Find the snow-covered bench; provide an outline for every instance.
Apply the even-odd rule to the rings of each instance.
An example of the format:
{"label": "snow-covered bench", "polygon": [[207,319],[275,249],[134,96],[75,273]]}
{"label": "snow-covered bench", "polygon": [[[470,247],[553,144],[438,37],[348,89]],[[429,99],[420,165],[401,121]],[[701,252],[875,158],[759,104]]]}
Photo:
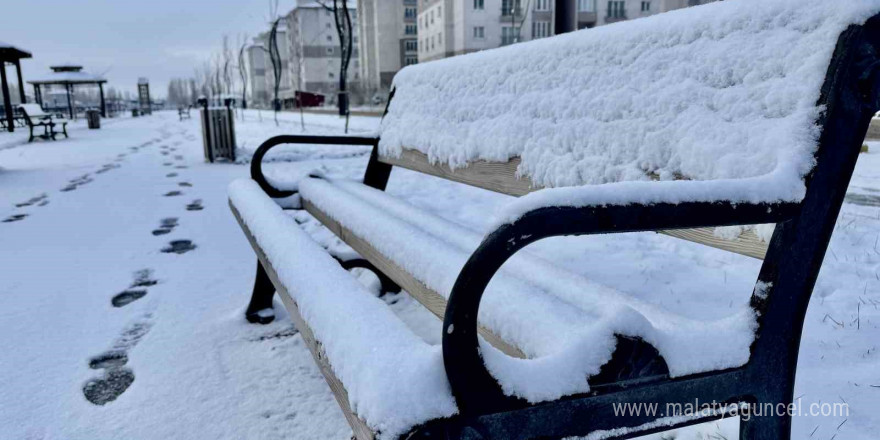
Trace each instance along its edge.
{"label": "snow-covered bench", "polygon": [[[714,4],[405,68],[395,77],[393,95],[376,137],[279,136],[266,141],[253,157],[251,178],[230,185],[230,206],[259,258],[257,279],[247,314],[251,321],[268,322],[276,290],[323,372],[357,438],[558,438],[583,435],[623,438],[720,417],[726,413],[665,414],[666,405],[702,402],[789,404],[792,400],[799,341],[807,305],[869,122],[880,101],[880,1],[740,0]],[[521,250],[547,237],[653,231],[764,259],[749,304],[722,321],[694,320],[586,279]],[[383,193],[394,165],[516,197],[493,220],[485,237]],[[346,271],[281,209],[281,205],[299,205],[442,320],[442,348],[426,343]],[[261,172],[261,159],[271,147],[285,143],[370,145],[374,148],[362,183],[310,176],[299,181],[294,191],[275,188]],[[740,438],[788,439],[790,416],[743,418]],[[613,403],[658,404],[661,412],[616,414]]]}
{"label": "snow-covered bench", "polygon": [[182,121],[185,119],[190,119],[191,117],[190,111],[191,107],[192,106],[188,106],[186,107],[179,107],[178,110],[179,120]]}
{"label": "snow-covered bench", "polygon": [[20,104],[19,108],[30,131],[28,143],[34,140],[34,129],[42,127],[45,132],[36,137],[55,140],[57,134],[54,128],[60,125],[65,138],[69,137],[66,130],[67,120],[53,118],[52,114],[45,112],[39,104]]}

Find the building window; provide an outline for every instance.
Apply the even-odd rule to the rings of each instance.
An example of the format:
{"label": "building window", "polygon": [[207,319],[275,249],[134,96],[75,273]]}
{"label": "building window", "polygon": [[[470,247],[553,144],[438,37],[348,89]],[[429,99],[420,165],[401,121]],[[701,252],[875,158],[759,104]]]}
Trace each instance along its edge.
{"label": "building window", "polygon": [[608,11],[607,18],[626,18],[625,9],[625,1],[621,0],[612,0],[608,2]]}
{"label": "building window", "polygon": [[538,11],[549,11],[550,9],[550,0],[537,0],[535,4],[535,10]]}
{"label": "building window", "polygon": [[533,38],[542,38],[550,36],[550,21],[536,21],[532,23],[532,34]]}
{"label": "building window", "polygon": [[405,28],[405,34],[408,35],[416,35],[417,33],[417,29],[416,25],[406,25]]}
{"label": "building window", "polygon": [[578,12],[596,12],[596,0],[578,0]]}
{"label": "building window", "polygon": [[335,76],[333,72],[328,72],[328,75],[330,79],[333,79]]}
{"label": "building window", "polygon": [[641,11],[644,12],[650,12],[651,1],[642,1],[641,4]]}
{"label": "building window", "polygon": [[409,52],[413,51],[417,51],[418,47],[417,42],[416,40],[408,40],[406,41],[405,42],[405,51]]}
{"label": "building window", "polygon": [[404,11],[405,12],[404,17],[409,19],[410,18],[416,18],[417,13],[416,12],[416,8],[407,7]]}
{"label": "building window", "polygon": [[328,47],[327,46],[326,51],[328,55],[332,55],[334,51],[332,47]]}
{"label": "building window", "polygon": [[502,16],[521,15],[521,11],[520,6],[521,8],[520,0],[502,0]]}
{"label": "building window", "polygon": [[404,65],[409,66],[409,65],[413,65],[418,63],[418,59],[417,57],[413,57],[409,56],[404,58]]}
{"label": "building window", "polygon": [[477,10],[484,10],[484,0],[474,0],[474,9]]}
{"label": "building window", "polygon": [[518,39],[517,37],[517,33],[515,28],[510,26],[502,27],[502,40],[501,45],[507,45],[515,43]]}
{"label": "building window", "polygon": [[482,26],[475,26],[473,29],[473,38],[477,39],[481,39],[485,38],[485,28]]}

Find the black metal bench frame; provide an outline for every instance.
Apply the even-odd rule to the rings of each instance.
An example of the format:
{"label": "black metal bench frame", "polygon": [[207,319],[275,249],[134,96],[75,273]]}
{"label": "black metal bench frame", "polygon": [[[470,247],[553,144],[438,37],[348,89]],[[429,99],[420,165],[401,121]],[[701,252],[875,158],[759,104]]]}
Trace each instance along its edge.
{"label": "black metal bench frame", "polygon": [[182,121],[185,119],[191,119],[190,108],[189,106],[185,108],[182,107],[178,109],[179,120]]}
{"label": "black metal bench frame", "polygon": [[[55,122],[51,116],[40,117],[36,123],[35,123],[33,118],[24,110],[22,108],[21,113],[26,125],[29,127],[29,138],[28,142],[32,142],[37,137],[47,140],[49,139],[56,140],[56,137],[59,133],[55,131],[55,127],[60,124],[62,128],[62,134],[67,138],[69,137],[66,130],[67,121]],[[34,129],[40,127],[44,127],[44,133],[36,136],[34,134]]]}
{"label": "black metal bench frame", "polygon": [[[624,402],[658,404],[660,408],[697,401],[742,404],[770,403],[787,405],[792,403],[799,345],[807,307],[872,115],[880,108],[880,18],[874,17],[862,26],[851,26],[840,37],[817,103],[826,109],[818,122],[821,132],[814,170],[806,177],[807,193],[800,203],[755,204],[722,202],[537,209],[491,233],[469,259],[457,279],[446,308],[444,328],[454,326],[455,332],[443,332],[442,346],[446,373],[461,414],[449,420],[432,421],[415,429],[407,438],[517,439],[577,436],[597,431],[627,428],[632,431],[613,438],[628,438],[725,417],[724,411],[699,416],[667,426],[653,426],[663,415],[616,415],[612,404]],[[505,395],[482,361],[477,335],[477,316],[481,297],[490,280],[506,260],[525,246],[548,237],[755,224],[777,223],[750,302],[759,319],[749,362],[742,367],[669,379],[655,350],[641,348],[639,342],[619,344],[610,362],[591,381],[592,392],[534,405]],[[374,147],[362,183],[382,191],[386,187],[392,166],[378,161],[378,138],[303,136],[277,136],[262,144],[252,159],[251,176],[268,195],[277,198],[295,194],[272,187],[261,172],[261,159],[273,146],[284,144],[366,145]],[[740,420],[740,439],[790,439],[791,416],[783,415]],[[274,287],[258,261],[257,277],[248,314],[271,306]],[[650,365],[621,373],[612,370],[626,365]]]}

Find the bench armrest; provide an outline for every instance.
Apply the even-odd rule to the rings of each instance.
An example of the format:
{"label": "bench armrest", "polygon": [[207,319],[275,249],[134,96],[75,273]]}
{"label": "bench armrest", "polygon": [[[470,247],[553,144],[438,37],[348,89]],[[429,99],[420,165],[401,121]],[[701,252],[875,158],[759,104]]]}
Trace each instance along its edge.
{"label": "bench armrest", "polygon": [[461,270],[449,297],[444,317],[442,346],[445,367],[451,388],[463,413],[489,413],[515,407],[521,403],[505,395],[484,364],[477,335],[477,317],[482,296],[495,274],[508,259],[527,245],[548,237],[646,231],[783,222],[792,218],[800,211],[800,205],[792,203],[779,204],[715,202],[685,202],[681,203],[666,203],[543,207],[528,211],[512,222],[502,224],[485,238]]}
{"label": "bench armrest", "polygon": [[258,183],[261,188],[271,197],[276,198],[281,198],[293,195],[295,191],[287,191],[278,189],[272,186],[266,179],[262,171],[262,161],[267,152],[278,145],[287,144],[306,144],[371,146],[375,147],[378,143],[378,137],[338,136],[293,135],[292,135],[281,135],[270,138],[261,144],[254,154],[251,161],[251,178]]}

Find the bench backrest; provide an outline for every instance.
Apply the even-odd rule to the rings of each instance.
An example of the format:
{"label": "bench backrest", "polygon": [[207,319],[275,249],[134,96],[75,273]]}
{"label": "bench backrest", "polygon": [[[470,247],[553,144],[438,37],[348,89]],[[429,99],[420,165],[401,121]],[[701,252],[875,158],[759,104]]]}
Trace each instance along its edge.
{"label": "bench backrest", "polygon": [[20,104],[19,107],[27,119],[47,117],[48,116],[52,116],[48,113],[44,112],[39,104]]}
{"label": "bench backrest", "polygon": [[880,11],[880,3],[874,1],[776,0],[740,0],[711,4],[497,49],[406,67],[394,78],[394,94],[381,125],[379,152],[383,161],[435,174],[452,173],[496,174],[501,186],[481,181],[477,185],[519,196],[536,188],[653,180],[726,180],[761,182],[755,202],[799,202],[805,194],[804,179],[813,168],[822,126],[822,87],[840,36],[850,25],[859,25]]}

